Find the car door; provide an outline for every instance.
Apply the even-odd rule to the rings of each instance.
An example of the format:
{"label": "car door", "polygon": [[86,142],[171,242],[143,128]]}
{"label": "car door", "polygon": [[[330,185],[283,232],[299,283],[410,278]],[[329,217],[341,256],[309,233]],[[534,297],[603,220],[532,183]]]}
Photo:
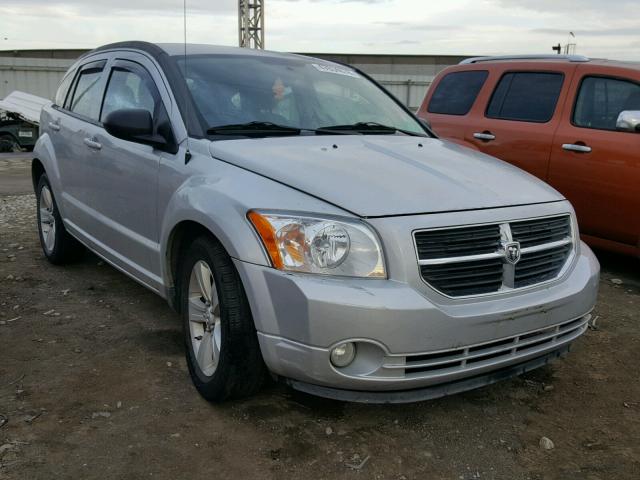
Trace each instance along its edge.
{"label": "car door", "polygon": [[498,76],[497,80],[490,78],[488,83],[495,84],[494,92],[485,92],[478,101],[484,109],[483,113],[471,117],[465,128],[464,140],[483,152],[499,158],[517,166],[542,179],[546,178],[553,134],[558,125],[559,119],[555,113],[563,102],[573,67],[567,67],[559,64],[553,68],[528,66],[528,69],[508,65],[490,70],[492,77]]}
{"label": "car door", "polygon": [[84,241],[90,234],[93,218],[92,212],[95,204],[90,179],[93,172],[93,164],[99,160],[99,151],[88,139],[94,137],[99,127],[99,115],[105,80],[104,71],[107,62],[106,58],[91,60],[80,66],[62,106],[56,106],[49,122],[45,127],[50,132],[61,180],[61,194],[57,199],[63,203],[62,210],[65,222],[70,231]]}
{"label": "car door", "polygon": [[90,140],[99,151],[99,161],[93,162],[89,182],[92,193],[92,204],[94,220],[91,231],[97,248],[113,262],[150,286],[155,287],[161,284],[159,262],[159,248],[157,216],[157,195],[159,162],[164,153],[151,146],[114,137],[102,127],[102,122],[114,111],[124,109],[146,109],[155,121],[169,118],[157,85],[150,71],[156,67],[142,56],[135,61],[128,59],[116,58],[109,67],[103,101],[100,113],[100,126]]}
{"label": "car door", "polygon": [[550,163],[549,182],[571,201],[576,210],[581,232],[586,235],[638,248],[640,237],[640,132],[616,131],[616,120],[621,112],[627,110],[640,111],[640,75],[632,77],[628,70],[613,71],[611,67],[584,64],[579,67],[573,83],[573,97],[563,112],[562,121],[554,137]]}

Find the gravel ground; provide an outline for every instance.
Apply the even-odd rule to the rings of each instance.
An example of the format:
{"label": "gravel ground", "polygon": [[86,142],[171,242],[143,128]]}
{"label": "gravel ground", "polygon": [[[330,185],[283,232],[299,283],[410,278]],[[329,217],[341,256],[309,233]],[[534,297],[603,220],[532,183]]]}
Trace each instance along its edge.
{"label": "gravel ground", "polygon": [[35,202],[32,195],[0,196],[0,479],[214,479],[218,478],[409,479],[640,479],[640,385],[637,365],[640,348],[640,267],[635,260],[601,254],[603,273],[595,326],[578,341],[568,358],[513,380],[440,400],[400,406],[368,406],[322,400],[296,393],[280,385],[272,385],[252,399],[215,406],[204,402],[192,387],[184,360],[179,319],[164,302],[89,253],[76,264],[59,268],[48,264],[40,251],[35,226]]}

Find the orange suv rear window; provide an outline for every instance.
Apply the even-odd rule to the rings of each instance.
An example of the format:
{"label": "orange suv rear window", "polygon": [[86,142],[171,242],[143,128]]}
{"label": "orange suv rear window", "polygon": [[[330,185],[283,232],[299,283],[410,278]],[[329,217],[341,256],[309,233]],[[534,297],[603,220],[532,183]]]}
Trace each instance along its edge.
{"label": "orange suv rear window", "polygon": [[430,100],[428,108],[428,112],[437,114],[460,115],[466,115],[471,108],[480,90],[484,84],[488,75],[488,71],[475,70],[473,71],[460,71],[450,73],[444,76],[438,84],[434,93]]}

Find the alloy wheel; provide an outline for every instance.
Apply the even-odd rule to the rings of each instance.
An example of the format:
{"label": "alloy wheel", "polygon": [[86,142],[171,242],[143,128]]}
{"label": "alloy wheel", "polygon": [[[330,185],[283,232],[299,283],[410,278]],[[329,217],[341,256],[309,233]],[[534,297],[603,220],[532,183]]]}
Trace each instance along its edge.
{"label": "alloy wheel", "polygon": [[188,298],[189,332],[191,339],[194,356],[199,367],[206,376],[212,376],[216,371],[220,357],[221,337],[221,323],[219,298],[212,272],[207,263],[201,260],[194,264],[189,281]]}
{"label": "alloy wheel", "polygon": [[52,195],[49,187],[45,185],[40,191],[39,214],[40,218],[39,220],[41,232],[45,249],[49,253],[53,252],[55,245],[56,227],[56,223],[54,215],[54,204]]}

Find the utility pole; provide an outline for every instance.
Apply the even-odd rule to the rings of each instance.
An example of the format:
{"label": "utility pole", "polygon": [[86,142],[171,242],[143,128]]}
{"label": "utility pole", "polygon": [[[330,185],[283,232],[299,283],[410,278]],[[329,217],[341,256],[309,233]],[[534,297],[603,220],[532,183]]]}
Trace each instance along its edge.
{"label": "utility pole", "polygon": [[238,15],[239,47],[264,49],[265,45],[264,38],[264,6],[265,0],[238,0]]}

